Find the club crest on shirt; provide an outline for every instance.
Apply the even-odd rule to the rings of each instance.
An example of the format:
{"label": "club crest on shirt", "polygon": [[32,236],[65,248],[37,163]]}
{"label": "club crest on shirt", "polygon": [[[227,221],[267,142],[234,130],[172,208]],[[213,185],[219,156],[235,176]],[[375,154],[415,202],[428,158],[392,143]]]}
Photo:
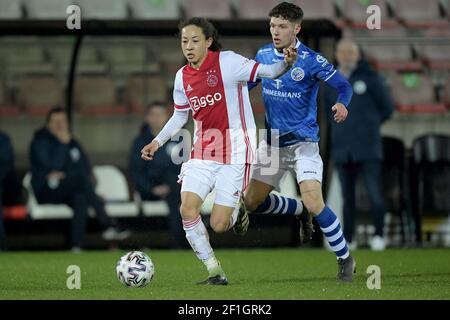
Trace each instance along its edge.
{"label": "club crest on shirt", "polygon": [[353,88],[354,92],[359,95],[365,94],[367,90],[367,86],[365,82],[361,80],[359,80],[354,83]]}
{"label": "club crest on shirt", "polygon": [[303,69],[299,67],[295,67],[291,72],[291,78],[296,81],[300,81],[304,78],[305,74],[304,70]]}
{"label": "club crest on shirt", "polygon": [[207,83],[210,88],[215,87],[218,83],[218,77],[212,74],[210,74],[207,79]]}
{"label": "club crest on shirt", "polygon": [[215,75],[216,71],[215,69],[210,69],[212,70],[207,71],[207,76],[208,74],[207,81],[207,85],[212,88],[216,86],[218,84],[219,80],[217,76]]}

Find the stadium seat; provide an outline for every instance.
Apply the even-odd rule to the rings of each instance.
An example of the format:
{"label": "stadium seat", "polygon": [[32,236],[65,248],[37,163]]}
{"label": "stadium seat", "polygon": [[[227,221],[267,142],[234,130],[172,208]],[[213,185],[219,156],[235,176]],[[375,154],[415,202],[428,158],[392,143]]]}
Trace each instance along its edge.
{"label": "stadium seat", "polygon": [[19,86],[19,105],[23,107],[26,112],[35,115],[44,115],[53,107],[57,105],[62,105],[64,101],[63,98],[63,89],[59,81],[52,75],[28,75],[21,80]]}
{"label": "stadium seat", "polygon": [[111,217],[136,217],[139,213],[138,207],[134,201],[131,201],[130,194],[126,178],[118,168],[110,165],[93,166],[93,172],[96,179],[96,193],[104,199],[106,212]]}
{"label": "stadium seat", "polygon": [[[344,0],[342,7],[342,13],[344,18],[345,18],[352,28],[367,28],[367,19],[369,15],[367,11],[368,6],[367,1],[357,0]],[[381,11],[381,17],[382,29],[387,28],[392,28],[397,26],[398,24],[395,20],[389,17],[388,9],[386,0],[373,0],[368,2],[371,5],[376,5],[380,7]]]}
{"label": "stadium seat", "polygon": [[450,44],[447,37],[447,42],[440,43],[436,44],[430,44],[416,45],[416,50],[423,61],[425,65],[427,65],[430,69],[437,70],[450,70]]}
{"label": "stadium seat", "polygon": [[123,75],[129,76],[129,74],[141,72],[156,72],[159,68],[159,64],[153,59],[149,59],[149,54],[146,50],[144,44],[130,43],[124,42],[120,45],[111,45],[104,48],[105,59],[109,63],[111,71],[114,75],[124,76]]}
{"label": "stadium seat", "polygon": [[3,60],[5,72],[10,75],[19,76],[31,73],[49,73],[53,72],[52,65],[47,60],[42,46],[41,46],[39,38],[33,38],[17,38],[14,40],[3,41],[0,45],[0,60]]}
{"label": "stadium seat", "polygon": [[66,12],[67,8],[72,5],[74,1],[68,0],[38,0],[40,1],[32,0],[24,0],[24,6],[26,10],[28,18],[35,19],[52,19],[65,20],[68,16]]}
{"label": "stadium seat", "polygon": [[402,23],[409,28],[448,28],[449,22],[441,16],[440,4],[440,0],[431,0],[427,1],[419,0],[396,0],[391,2],[394,13]]}
{"label": "stadium seat", "polygon": [[445,104],[436,102],[434,87],[429,76],[425,74],[415,73],[404,73],[402,74],[396,74],[392,77],[391,82],[392,90],[398,111],[406,113],[442,113],[446,111]]}
{"label": "stadium seat", "polygon": [[273,7],[275,6],[275,2],[270,0],[235,0],[235,6],[238,18],[245,19],[250,19],[267,20],[269,19],[268,14]]}
{"label": "stadium seat", "polygon": [[3,82],[4,81],[0,81],[0,116],[16,115],[19,114],[19,108],[9,103],[7,95],[7,91],[6,87]]}
{"label": "stadium seat", "polygon": [[416,71],[421,70],[422,66],[419,61],[414,60],[412,50],[409,44],[403,43],[392,43],[388,44],[372,43],[366,43],[361,46],[364,54],[369,61],[379,70],[389,70],[412,71]]}
{"label": "stadium seat", "polygon": [[72,209],[68,206],[63,204],[39,204],[34,194],[31,184],[31,174],[29,171],[24,177],[23,182],[23,186],[26,190],[28,195],[26,206],[31,219],[35,220],[44,219],[70,219],[73,215]]}
{"label": "stadium seat", "polygon": [[222,20],[229,19],[232,17],[230,5],[228,1],[221,1],[199,0],[186,0],[181,2],[182,3],[185,15],[188,18],[198,16],[200,12],[202,17],[213,19]]}
{"label": "stadium seat", "polygon": [[4,0],[0,0],[0,20],[9,20],[20,19],[23,17],[22,13],[21,2],[19,1]]}
{"label": "stadium seat", "polygon": [[127,6],[125,0],[110,0],[106,1],[102,0],[76,0],[75,2],[80,6],[82,14],[83,19],[111,19],[109,20],[126,19],[127,17]]}
{"label": "stadium seat", "polygon": [[334,1],[320,0],[316,0],[312,1],[303,1],[299,4],[304,13],[304,20],[313,20],[326,19],[334,21],[337,19],[335,10]]}
{"label": "stadium seat", "polygon": [[131,108],[132,112],[141,113],[143,112],[148,104],[155,101],[166,101],[168,97],[168,91],[165,85],[165,81],[162,77],[155,75],[136,75],[129,78],[126,85],[125,94],[125,98],[126,104]]}
{"label": "stadium seat", "polygon": [[123,105],[119,105],[116,100],[116,95],[115,86],[112,80],[108,77],[99,75],[100,76],[80,76],[76,79],[75,86],[75,107],[83,113],[90,115],[113,114],[123,114],[127,113],[127,108]]}
{"label": "stadium seat", "polygon": [[428,232],[433,232],[437,225],[436,221],[430,225],[426,223],[426,218],[430,215],[439,215],[443,221],[447,216],[450,211],[450,199],[448,196],[450,193],[450,136],[439,134],[429,134],[415,138],[413,145],[413,170],[412,197],[415,201],[413,207],[417,215],[421,221],[416,235],[419,241],[421,240],[421,231]]}
{"label": "stadium seat", "polygon": [[162,20],[160,19],[174,20],[178,19],[180,15],[179,4],[179,0],[158,0],[154,1],[142,0],[128,0],[132,15],[133,19],[147,19]]}
{"label": "stadium seat", "polygon": [[[98,50],[99,44],[93,41],[86,41],[81,47],[79,52],[77,70],[78,74],[96,74],[105,73],[107,70],[107,65],[104,61],[102,52],[99,48]],[[67,58],[70,59],[71,55]],[[70,60],[67,61],[70,63]]]}

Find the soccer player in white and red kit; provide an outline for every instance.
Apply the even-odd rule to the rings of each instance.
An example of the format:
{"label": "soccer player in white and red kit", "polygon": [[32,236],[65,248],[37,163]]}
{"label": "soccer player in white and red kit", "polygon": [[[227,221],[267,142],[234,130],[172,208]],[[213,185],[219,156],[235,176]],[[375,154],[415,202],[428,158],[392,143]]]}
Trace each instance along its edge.
{"label": "soccer player in white and red kit", "polygon": [[216,194],[210,220],[210,224],[213,230],[219,233],[228,231],[234,226],[239,212],[238,204],[242,193],[245,189],[249,178],[249,166],[253,161],[256,148],[256,128],[246,83],[263,77],[275,78],[285,73],[297,59],[297,53],[295,47],[285,50],[285,59],[276,64],[266,65],[257,63],[231,51],[220,51],[220,45],[217,40],[217,31],[211,23],[203,18],[192,18],[187,21],[180,23],[181,47],[188,64],[182,67],[176,74],[173,93],[174,105],[174,114],[154,140],[141,150],[143,160],[151,160],[154,153],[186,124],[191,110],[195,125],[194,139],[190,160],[183,164],[179,176],[181,184],[181,205],[180,210],[187,239],[197,256],[205,265],[210,275],[202,284],[227,285],[227,279],[210,245],[208,233],[201,219],[200,210],[207,195],[215,188]]}

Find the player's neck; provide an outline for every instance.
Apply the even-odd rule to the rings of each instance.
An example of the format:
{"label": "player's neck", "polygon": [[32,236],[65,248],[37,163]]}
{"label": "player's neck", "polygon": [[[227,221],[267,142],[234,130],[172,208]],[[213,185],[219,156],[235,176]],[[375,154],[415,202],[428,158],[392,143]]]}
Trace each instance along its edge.
{"label": "player's neck", "polygon": [[190,66],[193,68],[198,70],[204,62],[206,59],[208,55],[208,50],[205,55],[196,63],[190,63]]}
{"label": "player's neck", "polygon": [[[297,44],[297,40],[298,42],[297,38],[295,38],[292,43],[288,46],[286,48],[291,47],[295,48]],[[283,53],[283,50],[284,48],[280,48],[276,50],[280,53]]]}

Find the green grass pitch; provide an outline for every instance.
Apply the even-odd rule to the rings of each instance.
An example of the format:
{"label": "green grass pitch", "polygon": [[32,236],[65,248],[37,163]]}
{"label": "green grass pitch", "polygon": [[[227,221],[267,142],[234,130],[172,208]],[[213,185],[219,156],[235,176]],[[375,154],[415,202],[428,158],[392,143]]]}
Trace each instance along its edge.
{"label": "green grass pitch", "polygon": [[[124,251],[89,251],[78,254],[63,252],[20,252],[0,253],[0,299],[198,299],[337,299],[450,299],[450,250],[440,249],[415,249],[389,250],[379,253],[363,250],[355,251],[353,255],[357,262],[357,275],[353,283],[342,284],[335,281],[337,265],[333,254],[323,249],[260,249],[256,250],[216,250],[216,254],[228,276],[230,285],[226,287],[207,287],[195,285],[197,281],[204,279],[206,275],[204,268],[191,251],[143,250],[150,255],[155,265],[155,277],[151,284],[143,288],[127,288],[118,281],[115,274],[115,264]],[[66,281],[69,276],[66,272],[68,265],[78,265],[81,270],[81,290],[67,290]],[[366,284],[369,276],[366,272],[369,265],[378,265],[381,269],[381,290],[369,290]]]}

